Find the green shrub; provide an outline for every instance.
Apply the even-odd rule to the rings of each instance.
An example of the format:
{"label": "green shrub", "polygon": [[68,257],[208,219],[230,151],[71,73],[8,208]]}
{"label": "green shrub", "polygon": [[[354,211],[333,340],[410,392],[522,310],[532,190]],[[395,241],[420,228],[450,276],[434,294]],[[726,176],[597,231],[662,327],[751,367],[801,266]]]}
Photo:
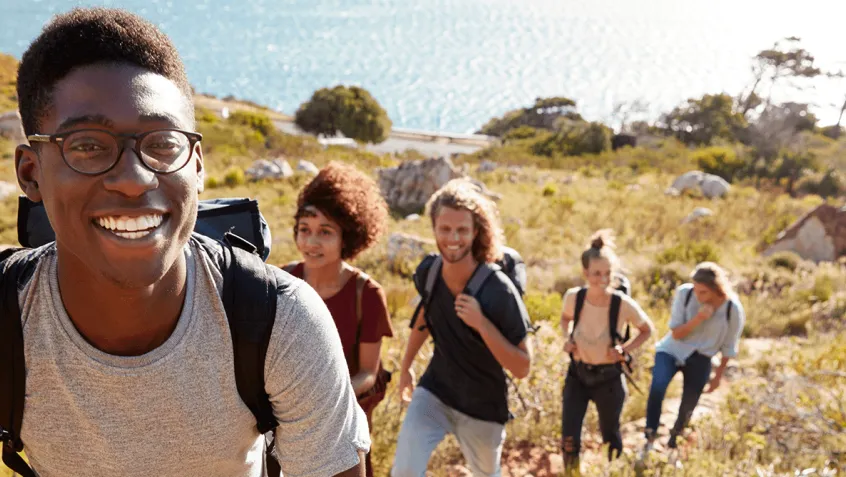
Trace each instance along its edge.
{"label": "green shrub", "polygon": [[550,156],[558,155],[571,156],[578,156],[588,154],[598,154],[610,149],[612,132],[607,126],[597,122],[586,123],[580,122],[568,122],[555,134],[534,144],[532,148],[535,154]]}
{"label": "green shrub", "polygon": [[835,279],[830,275],[826,273],[822,273],[815,277],[812,293],[818,302],[826,302],[833,296],[835,287]]}
{"label": "green shrub", "polygon": [[223,184],[222,183],[217,177],[213,176],[207,176],[205,180],[205,188],[208,189],[214,189],[219,187]]}
{"label": "green shrub", "polygon": [[799,192],[806,194],[815,194],[824,197],[837,197],[846,195],[846,178],[841,172],[831,169],[822,174],[810,174],[800,179],[797,183],[797,188]]}
{"label": "green shrub", "polygon": [[782,252],[777,252],[770,256],[767,261],[768,265],[773,268],[783,268],[794,272],[798,267],[802,260],[798,254],[790,251],[780,251]]}
{"label": "green shrub", "polygon": [[544,187],[542,191],[542,195],[545,197],[549,197],[554,196],[558,193],[558,189],[556,185],[551,183],[547,183]]}
{"label": "green shrub", "polygon": [[551,323],[557,323],[560,317],[562,302],[562,296],[557,293],[543,293],[530,291],[524,297],[524,302],[530,319],[535,323],[543,321]]}
{"label": "green shrub", "polygon": [[700,149],[691,154],[699,169],[704,172],[716,175],[721,177],[727,181],[732,182],[735,178],[739,177],[744,169],[747,165],[743,157],[739,156],[734,149],[727,147],[713,146]]}
{"label": "green shrub", "polygon": [[656,263],[664,265],[675,262],[685,263],[694,265],[704,261],[719,262],[719,247],[714,243],[710,241],[685,241],[664,250],[656,256]]}
{"label": "green shrub", "polygon": [[758,246],[758,250],[761,251],[765,249],[774,243],[780,233],[796,221],[797,217],[793,214],[785,213],[786,214],[779,215],[764,232]]}
{"label": "green shrub", "polygon": [[224,182],[227,186],[232,187],[245,184],[246,182],[246,177],[244,172],[242,168],[236,167],[230,167],[226,172],[224,176]]}
{"label": "green shrub", "polygon": [[231,113],[227,120],[229,124],[248,126],[255,131],[259,132],[263,136],[269,136],[271,132],[276,129],[271,119],[266,114],[250,111],[238,110]]}

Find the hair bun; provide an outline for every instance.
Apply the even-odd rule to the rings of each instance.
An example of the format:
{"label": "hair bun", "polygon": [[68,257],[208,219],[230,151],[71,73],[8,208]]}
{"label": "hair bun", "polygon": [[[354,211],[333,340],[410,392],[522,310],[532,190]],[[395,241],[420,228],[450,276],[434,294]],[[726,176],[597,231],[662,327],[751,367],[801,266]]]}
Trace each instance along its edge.
{"label": "hair bun", "polygon": [[601,234],[591,239],[590,247],[596,249],[601,249],[604,247],[605,243],[604,238]]}

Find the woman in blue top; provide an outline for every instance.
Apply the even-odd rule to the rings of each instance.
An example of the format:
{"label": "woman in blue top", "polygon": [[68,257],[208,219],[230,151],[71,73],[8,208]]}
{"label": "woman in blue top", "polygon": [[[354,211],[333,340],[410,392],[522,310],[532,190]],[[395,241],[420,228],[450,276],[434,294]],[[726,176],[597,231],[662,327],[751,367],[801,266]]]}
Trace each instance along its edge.
{"label": "woman in blue top", "polygon": [[[705,262],[698,264],[691,276],[693,284],[684,284],[676,289],[669,326],[671,330],[658,344],[650,392],[647,405],[646,424],[647,450],[651,449],[659,426],[663,400],[668,386],[675,374],[681,369],[684,378],[683,392],[677,419],[670,433],[667,448],[675,448],[678,435],[683,431],[695,408],[706,384],[710,384],[707,392],[712,392],[718,387],[729,359],[737,356],[739,340],[745,319],[743,307],[731,287],[725,271],[715,263]],[[711,358],[719,352],[722,360],[713,377],[711,377]]]}

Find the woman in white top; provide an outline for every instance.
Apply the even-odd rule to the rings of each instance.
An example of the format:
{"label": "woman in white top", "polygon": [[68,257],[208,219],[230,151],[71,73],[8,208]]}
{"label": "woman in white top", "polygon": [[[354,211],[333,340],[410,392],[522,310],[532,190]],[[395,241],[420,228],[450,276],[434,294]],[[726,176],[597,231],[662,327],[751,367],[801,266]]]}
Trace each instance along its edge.
{"label": "woman in white top", "polygon": [[[612,288],[612,277],[618,268],[618,259],[613,250],[613,238],[609,230],[601,230],[593,236],[589,247],[582,253],[581,260],[587,287],[570,289],[565,295],[561,320],[562,331],[568,333],[571,321],[575,321],[572,332],[567,338],[564,350],[570,354],[571,360],[563,389],[562,447],[567,475],[578,470],[581,430],[588,403],[593,400],[597,408],[603,441],[609,444],[609,460],[621,453],[623,444],[620,429],[620,417],[627,392],[621,368],[628,354],[643,344],[653,332],[653,325],[642,309],[632,298]],[[640,331],[633,339],[625,342],[620,333],[628,323]]]}

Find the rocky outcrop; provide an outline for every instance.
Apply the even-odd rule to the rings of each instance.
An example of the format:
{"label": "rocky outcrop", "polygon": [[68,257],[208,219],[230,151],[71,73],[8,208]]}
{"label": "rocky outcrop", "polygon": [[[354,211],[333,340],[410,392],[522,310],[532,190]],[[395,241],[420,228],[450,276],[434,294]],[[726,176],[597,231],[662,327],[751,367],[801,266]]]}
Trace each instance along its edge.
{"label": "rocky outcrop", "polygon": [[316,176],[319,172],[319,168],[316,165],[309,161],[303,160],[299,160],[297,167],[297,171],[303,172],[307,174],[314,175]]}
{"label": "rocky outcrop", "polygon": [[686,217],[682,220],[682,224],[690,223],[700,219],[704,217],[712,216],[713,212],[711,209],[703,207],[697,207]]}
{"label": "rocky outcrop", "polygon": [[489,160],[483,160],[478,167],[477,172],[482,173],[492,172],[497,169],[498,165],[494,162]]}
{"label": "rocky outcrop", "polygon": [[0,136],[11,139],[14,143],[22,144],[26,142],[26,137],[23,130],[20,115],[16,110],[4,113],[0,113]]}
{"label": "rocky outcrop", "polygon": [[245,171],[245,175],[251,180],[256,181],[268,179],[284,179],[294,176],[294,171],[286,160],[282,158],[278,158],[271,161],[261,159],[256,161]]}
{"label": "rocky outcrop", "polygon": [[0,181],[0,200],[1,200],[11,195],[15,194],[19,192],[19,188],[17,184],[3,181]]}
{"label": "rocky outcrop", "polygon": [[846,254],[846,206],[839,208],[827,204],[823,204],[806,214],[779,234],[776,240],[769,248],[764,251],[765,256],[781,251],[791,251],[805,259],[817,262],[828,261],[833,261]]}
{"label": "rocky outcrop", "polygon": [[439,189],[451,180],[463,177],[476,186],[482,194],[493,200],[499,200],[501,195],[489,190],[481,181],[467,177],[462,171],[455,167],[451,160],[447,158],[434,158],[424,160],[406,161],[396,167],[380,169],[378,172],[380,189],[385,200],[392,209],[408,214],[422,211],[430,197]]}
{"label": "rocky outcrop", "polygon": [[420,261],[427,251],[434,248],[434,241],[430,239],[426,239],[412,235],[399,232],[389,235],[387,246],[387,256],[389,264],[393,267],[402,262],[410,262],[415,264]]}
{"label": "rocky outcrop", "polygon": [[698,190],[705,198],[720,198],[724,196],[729,192],[731,188],[730,184],[721,177],[699,171],[689,171],[676,178],[671,187],[665,192],[669,195],[678,195],[687,190]]}
{"label": "rocky outcrop", "polygon": [[450,180],[463,176],[448,158],[435,158],[433,159],[409,161],[401,163],[398,167],[380,169],[378,173],[380,186],[382,194],[391,208],[400,211],[411,213],[421,211],[432,194],[440,188]]}

